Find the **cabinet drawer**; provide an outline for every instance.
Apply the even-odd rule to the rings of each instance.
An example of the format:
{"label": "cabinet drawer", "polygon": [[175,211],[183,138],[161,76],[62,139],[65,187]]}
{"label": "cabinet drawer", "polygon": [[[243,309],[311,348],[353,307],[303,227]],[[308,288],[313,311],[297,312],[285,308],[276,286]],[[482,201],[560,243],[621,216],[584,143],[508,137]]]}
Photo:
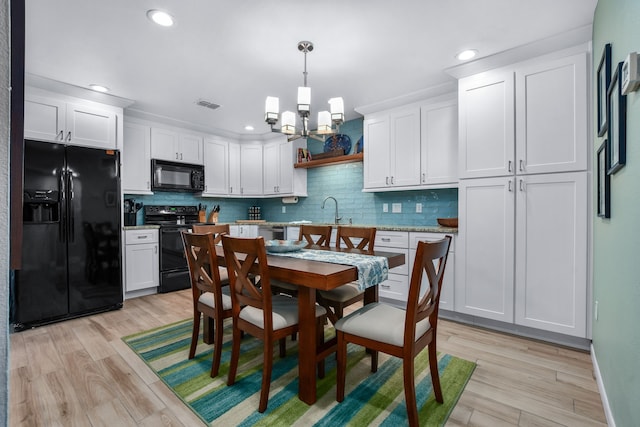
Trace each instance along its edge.
{"label": "cabinet drawer", "polygon": [[[409,235],[410,244],[410,248],[415,251],[417,247],[419,241],[435,241],[443,239],[447,234],[443,233],[411,232]],[[452,240],[450,246],[450,252],[454,252],[454,244],[457,237],[453,234],[448,234],[452,236]]]}
{"label": "cabinet drawer", "polygon": [[375,248],[382,247],[409,248],[408,233],[404,232],[384,231],[377,231],[375,241]]}
{"label": "cabinet drawer", "polygon": [[379,297],[382,298],[390,299],[404,302],[406,304],[408,293],[408,276],[405,275],[389,274],[389,279],[378,285]]}
{"label": "cabinet drawer", "polygon": [[158,243],[158,230],[154,229],[141,229],[139,230],[126,230],[125,235],[125,243],[128,245],[135,244]]}

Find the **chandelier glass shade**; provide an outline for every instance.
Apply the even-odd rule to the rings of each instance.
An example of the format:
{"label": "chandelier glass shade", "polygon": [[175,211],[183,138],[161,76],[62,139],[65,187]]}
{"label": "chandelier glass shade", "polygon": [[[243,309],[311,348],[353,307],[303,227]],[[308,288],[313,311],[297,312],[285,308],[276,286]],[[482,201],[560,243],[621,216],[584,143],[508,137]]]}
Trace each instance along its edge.
{"label": "chandelier glass shade", "polygon": [[[282,133],[288,135],[288,140],[292,140],[303,137],[306,138],[311,138],[323,141],[322,135],[331,135],[339,132],[339,127],[344,121],[344,103],[342,97],[331,98],[328,102],[330,106],[329,111],[320,111],[318,114],[317,129],[313,130],[309,130],[309,119],[311,112],[311,88],[307,86],[307,66],[306,55],[313,50],[313,43],[308,41],[302,41],[298,43],[298,50],[304,53],[304,86],[298,87],[297,98],[297,113],[301,120],[302,125],[300,129],[296,128],[296,114],[291,111],[283,111],[280,117],[279,110],[279,98],[271,96],[267,96],[265,104],[265,122],[270,125],[272,132]],[[276,126],[280,118],[281,123],[279,128]]]}

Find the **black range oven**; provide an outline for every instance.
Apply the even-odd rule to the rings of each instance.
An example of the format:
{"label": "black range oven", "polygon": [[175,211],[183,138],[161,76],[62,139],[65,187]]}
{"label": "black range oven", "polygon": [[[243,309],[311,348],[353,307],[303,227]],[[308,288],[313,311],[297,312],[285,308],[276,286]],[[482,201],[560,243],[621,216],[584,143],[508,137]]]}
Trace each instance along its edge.
{"label": "black range oven", "polygon": [[144,206],[144,216],[145,224],[154,224],[160,226],[160,281],[158,292],[163,293],[190,288],[190,283],[188,266],[184,253],[181,231],[191,231],[191,224],[198,223],[198,206],[163,206]]}

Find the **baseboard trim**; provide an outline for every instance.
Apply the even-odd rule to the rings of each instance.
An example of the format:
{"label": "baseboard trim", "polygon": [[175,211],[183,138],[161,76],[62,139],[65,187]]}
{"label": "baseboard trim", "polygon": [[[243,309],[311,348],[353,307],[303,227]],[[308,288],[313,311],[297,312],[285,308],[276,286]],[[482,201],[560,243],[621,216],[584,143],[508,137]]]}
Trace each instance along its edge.
{"label": "baseboard trim", "polygon": [[595,350],[592,343],[590,350],[591,357],[594,371],[594,375],[597,383],[603,406],[608,426],[611,427],[617,426],[613,417],[604,385],[602,379],[596,355]]}

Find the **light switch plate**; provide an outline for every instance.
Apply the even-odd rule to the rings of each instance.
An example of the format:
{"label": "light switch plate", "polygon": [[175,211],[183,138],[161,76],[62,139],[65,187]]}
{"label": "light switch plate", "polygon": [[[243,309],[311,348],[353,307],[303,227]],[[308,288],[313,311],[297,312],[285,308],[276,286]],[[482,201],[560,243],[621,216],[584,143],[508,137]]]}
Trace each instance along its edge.
{"label": "light switch plate", "polygon": [[402,204],[400,203],[393,203],[392,206],[392,213],[401,213],[402,211]]}
{"label": "light switch plate", "polygon": [[388,203],[383,203],[383,212],[386,212],[384,213],[388,212]]}
{"label": "light switch plate", "polygon": [[640,56],[635,52],[630,52],[627,56],[621,68],[621,85],[622,94],[626,95],[633,91],[637,90],[640,84]]}
{"label": "light switch plate", "polygon": [[417,203],[416,206],[416,213],[422,213],[422,203]]}
{"label": "light switch plate", "polygon": [[282,213],[286,213],[286,206],[282,206]]}

